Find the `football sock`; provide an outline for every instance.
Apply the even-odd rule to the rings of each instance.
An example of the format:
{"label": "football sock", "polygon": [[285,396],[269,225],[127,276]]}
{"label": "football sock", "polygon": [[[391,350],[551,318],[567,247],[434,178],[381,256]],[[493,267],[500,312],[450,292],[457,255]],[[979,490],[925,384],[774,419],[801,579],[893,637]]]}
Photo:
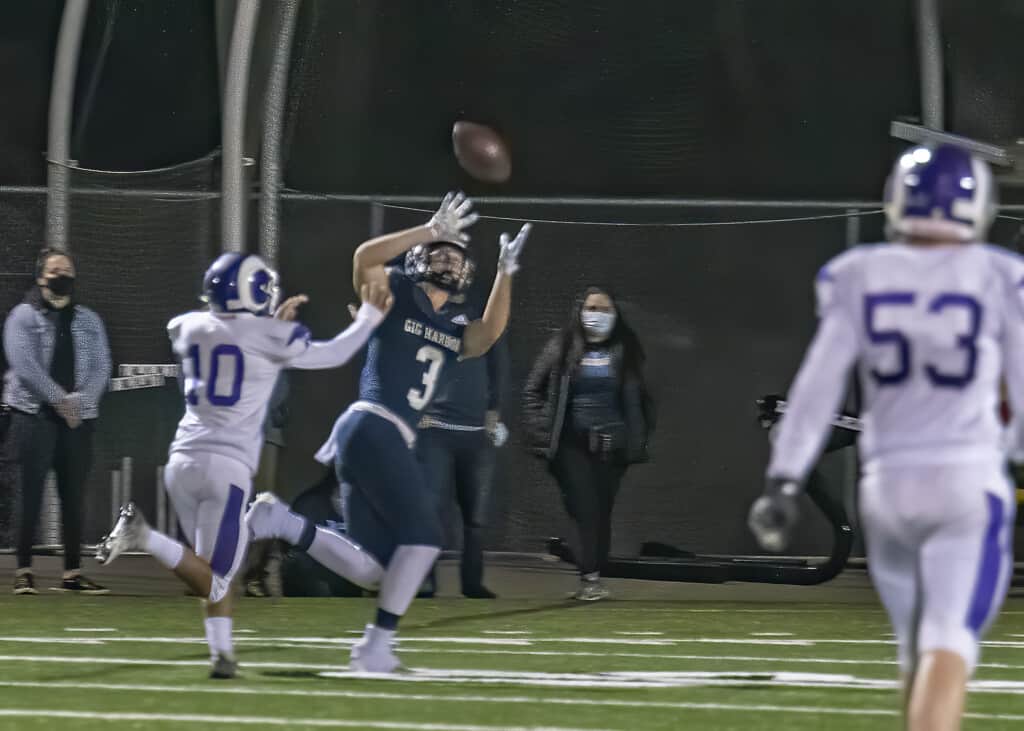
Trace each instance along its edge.
{"label": "football sock", "polygon": [[[345,578],[362,587],[371,590],[377,589],[384,573],[382,565],[362,548],[343,535],[321,527],[313,526],[313,530],[309,532],[309,542],[305,549],[310,557],[334,573]],[[297,547],[303,547],[300,542]]]}
{"label": "football sock", "polygon": [[216,660],[219,654],[233,659],[232,627],[233,621],[231,617],[207,617],[204,621],[206,636],[212,660]]}
{"label": "football sock", "polygon": [[400,545],[396,549],[382,578],[378,600],[378,607],[388,613],[399,616],[404,615],[423,582],[440,553],[440,548],[436,546],[414,545]]}
{"label": "football sock", "polygon": [[184,546],[179,542],[153,529],[149,529],[143,538],[141,546],[145,552],[152,556],[162,565],[170,570],[174,570],[181,562],[184,552]]}

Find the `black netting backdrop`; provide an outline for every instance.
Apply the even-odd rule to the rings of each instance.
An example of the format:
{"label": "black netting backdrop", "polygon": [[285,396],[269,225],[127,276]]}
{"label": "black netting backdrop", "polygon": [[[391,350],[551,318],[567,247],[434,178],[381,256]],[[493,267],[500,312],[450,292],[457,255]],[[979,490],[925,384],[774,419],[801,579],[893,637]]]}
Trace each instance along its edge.
{"label": "black netting backdrop", "polygon": [[616,0],[496,0],[484,3],[402,0],[351,3],[311,0],[303,4],[295,49],[292,85],[289,183],[302,190],[417,193],[460,184],[474,191],[493,190],[461,174],[450,154],[451,123],[461,118],[493,125],[507,137],[514,154],[513,176],[501,193],[571,194],[596,193],[751,197],[872,197],[896,147],[887,137],[890,119],[919,114],[912,2],[879,0],[850,3],[791,0],[781,3],[735,0],[664,3],[627,3]]}
{"label": "black netting backdrop", "polygon": [[[216,160],[213,156],[159,171],[136,173],[108,173],[72,169],[70,177],[69,246],[79,260],[82,299],[103,313],[109,333],[115,363],[167,363],[170,354],[164,327],[170,316],[196,306],[202,275],[212,254],[218,251],[219,211],[215,181]],[[167,191],[166,195],[144,193],[148,190]]]}

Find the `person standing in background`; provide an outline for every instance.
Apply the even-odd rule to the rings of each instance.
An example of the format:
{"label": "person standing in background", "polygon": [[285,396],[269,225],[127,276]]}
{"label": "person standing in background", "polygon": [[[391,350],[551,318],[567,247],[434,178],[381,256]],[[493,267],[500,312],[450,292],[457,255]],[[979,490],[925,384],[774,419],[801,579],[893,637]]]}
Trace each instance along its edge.
{"label": "person standing in background", "polygon": [[[257,471],[254,477],[254,489],[255,493],[272,492],[277,489],[277,481],[280,450],[285,446],[284,437],[284,428],[288,415],[287,401],[290,389],[287,372],[283,371],[279,374],[272,391],[264,424],[264,442]],[[271,596],[267,581],[269,574],[269,565],[274,556],[276,540],[252,541],[248,548],[247,567],[243,578],[244,592],[247,597],[264,598]]]}
{"label": "person standing in background", "polygon": [[[462,595],[475,599],[493,599],[497,596],[483,585],[483,533],[491,503],[496,461],[496,448],[507,442],[508,430],[500,420],[501,395],[507,378],[508,362],[506,340],[503,336],[483,358],[460,360],[451,367],[450,376],[425,411],[419,423],[417,442],[417,456],[423,467],[429,487],[434,491],[442,520],[447,516],[453,493],[462,517],[463,539],[460,576]],[[477,314],[461,303],[449,306],[454,322],[461,318],[468,324]]]}
{"label": "person standing in background", "polygon": [[612,509],[622,478],[629,465],[648,460],[648,441],[654,426],[654,411],[643,374],[645,352],[634,330],[627,324],[608,288],[590,286],[576,301],[568,324],[551,338],[534,365],[525,385],[523,423],[530,450],[544,458],[557,481],[566,510],[578,528],[578,566],[582,581],[574,597],[587,602],[606,598],[609,592],[600,581],[600,572],[609,557]]}
{"label": "person standing in background", "polygon": [[80,575],[82,492],[92,466],[94,424],[99,414],[99,403],[108,386],[111,370],[111,358],[105,328],[99,315],[75,301],[76,267],[71,257],[63,251],[46,248],[39,253],[36,266],[36,284],[8,316],[4,330],[4,350],[9,367],[4,379],[4,401],[11,410],[10,445],[21,474],[22,496],[21,520],[17,542],[17,564],[13,592],[18,595],[38,594],[31,566],[32,549],[48,471],[54,469],[61,504],[64,551],[64,570],[62,584],[52,589],[89,594],[104,594],[109,590]]}

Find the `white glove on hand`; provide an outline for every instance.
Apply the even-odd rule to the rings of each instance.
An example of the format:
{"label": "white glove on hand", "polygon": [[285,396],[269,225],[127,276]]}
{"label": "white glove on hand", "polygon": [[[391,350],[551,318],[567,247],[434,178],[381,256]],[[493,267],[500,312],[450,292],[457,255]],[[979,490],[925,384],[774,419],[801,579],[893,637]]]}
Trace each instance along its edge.
{"label": "white glove on hand", "polygon": [[427,225],[435,240],[468,243],[470,237],[464,230],[473,225],[479,218],[478,214],[472,211],[473,202],[462,193],[455,193],[449,192],[444,197],[437,212],[433,216]]}
{"label": "white glove on hand", "polygon": [[792,531],[797,522],[799,515],[797,499],[801,491],[800,485],[794,481],[780,478],[771,478],[763,495],[756,500],[751,507],[748,517],[748,526],[763,549],[773,552],[780,552],[787,546]]}
{"label": "white glove on hand", "polygon": [[518,260],[532,227],[532,223],[525,223],[514,239],[510,241],[508,233],[502,233],[499,239],[500,250],[498,262],[498,271],[508,275],[512,275],[519,270]]}

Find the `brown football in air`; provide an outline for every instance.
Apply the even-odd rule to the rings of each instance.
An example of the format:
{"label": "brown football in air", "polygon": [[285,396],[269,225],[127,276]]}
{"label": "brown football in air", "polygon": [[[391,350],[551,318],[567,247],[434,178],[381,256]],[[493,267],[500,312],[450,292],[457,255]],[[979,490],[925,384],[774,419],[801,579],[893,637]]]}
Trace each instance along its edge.
{"label": "brown football in air", "polygon": [[501,136],[491,128],[484,125],[466,121],[459,121],[454,124],[452,132],[453,149],[457,160],[462,168],[470,175],[479,180],[491,183],[502,183],[509,179],[511,172],[511,161],[508,148]]}

